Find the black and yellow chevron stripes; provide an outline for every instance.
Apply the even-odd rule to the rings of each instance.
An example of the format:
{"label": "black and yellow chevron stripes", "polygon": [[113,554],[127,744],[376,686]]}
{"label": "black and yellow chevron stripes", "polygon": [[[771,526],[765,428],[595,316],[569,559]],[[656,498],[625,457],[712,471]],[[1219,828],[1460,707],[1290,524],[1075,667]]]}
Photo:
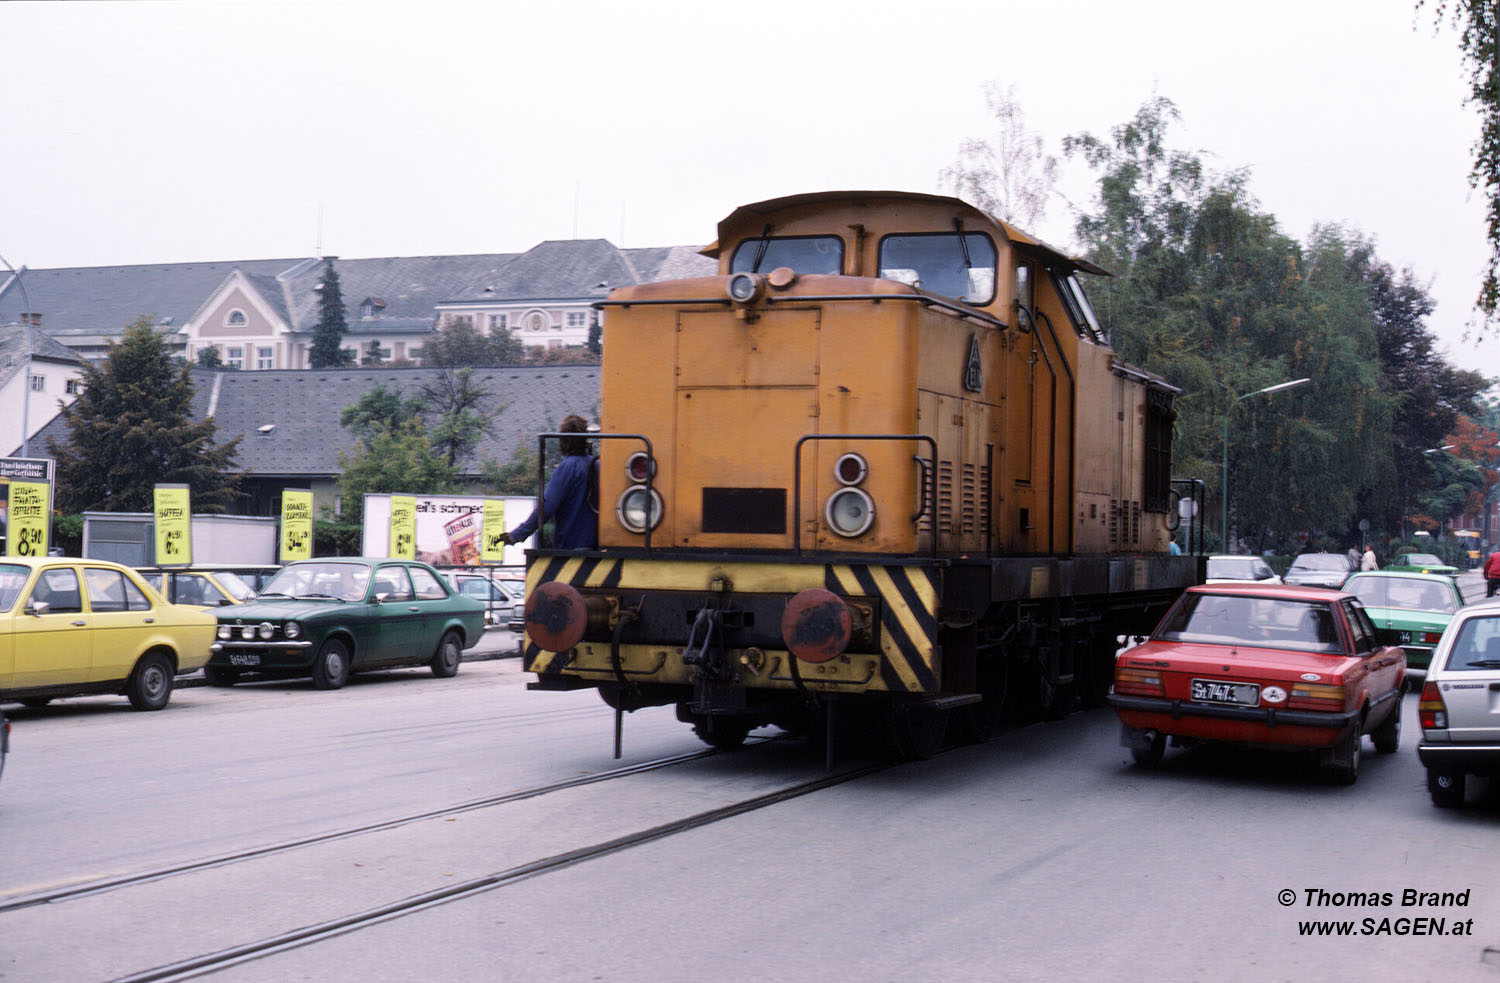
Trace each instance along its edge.
{"label": "black and yellow chevron stripes", "polygon": [[[714,577],[727,577],[733,592],[792,594],[811,587],[823,587],[841,596],[878,599],[882,688],[893,691],[932,693],[941,689],[936,647],[939,590],[936,571],[928,567],[867,564],[729,563],[677,558],[612,558],[588,556],[539,557],[527,571],[527,596],[540,584],[552,581],[567,582],[576,588],[697,591],[708,590]],[[568,664],[568,653],[547,653],[528,640],[523,657],[529,672],[560,673]]]}

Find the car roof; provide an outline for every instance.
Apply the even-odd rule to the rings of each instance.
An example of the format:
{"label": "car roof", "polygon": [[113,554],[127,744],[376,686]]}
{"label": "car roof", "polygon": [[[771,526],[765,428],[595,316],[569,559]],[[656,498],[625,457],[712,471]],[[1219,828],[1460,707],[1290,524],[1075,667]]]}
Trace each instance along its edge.
{"label": "car roof", "polygon": [[99,565],[119,569],[134,570],[117,562],[103,559],[63,556],[50,556],[38,557],[18,556],[14,557],[6,556],[0,558],[0,564],[24,565],[34,569],[49,565],[86,563],[93,565]]}
{"label": "car roof", "polygon": [[1309,586],[1274,584],[1244,581],[1191,586],[1187,589],[1187,593],[1205,593],[1283,599],[1327,601],[1334,598],[1351,596],[1341,591],[1327,588]]}
{"label": "car roof", "polygon": [[1386,570],[1378,571],[1355,571],[1349,579],[1388,579],[1418,580],[1451,585],[1455,582],[1453,578],[1447,575],[1426,573],[1411,571]]}

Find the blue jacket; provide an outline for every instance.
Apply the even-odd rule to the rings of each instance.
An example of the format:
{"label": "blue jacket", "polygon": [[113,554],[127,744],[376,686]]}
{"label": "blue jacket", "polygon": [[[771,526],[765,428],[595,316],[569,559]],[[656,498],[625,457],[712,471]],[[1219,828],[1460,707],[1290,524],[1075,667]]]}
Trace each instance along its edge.
{"label": "blue jacket", "polygon": [[[546,516],[554,521],[553,549],[594,549],[597,545],[597,516],[594,505],[589,502],[590,488],[595,479],[597,459],[589,455],[566,455],[558,465],[546,486],[543,500]],[[518,543],[533,535],[537,530],[538,515],[536,511],[509,535]]]}

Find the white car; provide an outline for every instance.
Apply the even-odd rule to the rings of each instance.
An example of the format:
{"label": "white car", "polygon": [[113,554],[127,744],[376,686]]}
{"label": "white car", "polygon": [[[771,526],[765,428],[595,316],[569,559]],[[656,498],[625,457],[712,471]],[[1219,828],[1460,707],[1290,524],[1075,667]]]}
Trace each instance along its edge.
{"label": "white car", "polygon": [[1279,584],[1282,580],[1261,557],[1253,555],[1213,555],[1208,558],[1205,583],[1249,582]]}
{"label": "white car", "polygon": [[1460,609],[1450,622],[1436,648],[1420,695],[1419,714],[1422,737],[1417,755],[1426,768],[1428,789],[1434,805],[1447,809],[1463,806],[1468,775],[1500,776],[1500,690],[1500,602],[1480,602]]}

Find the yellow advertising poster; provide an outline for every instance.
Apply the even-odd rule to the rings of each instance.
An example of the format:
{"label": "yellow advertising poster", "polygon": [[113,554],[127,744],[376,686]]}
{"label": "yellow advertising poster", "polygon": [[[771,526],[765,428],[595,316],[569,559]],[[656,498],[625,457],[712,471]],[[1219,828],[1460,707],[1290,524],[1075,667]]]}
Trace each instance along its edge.
{"label": "yellow advertising poster", "polygon": [[405,559],[415,559],[416,532],[416,504],[414,496],[406,496],[392,495],[390,499],[390,512],[388,546],[388,556],[392,558]]}
{"label": "yellow advertising poster", "polygon": [[190,495],[188,486],[177,484],[159,484],[154,487],[154,507],[156,550],[156,564],[160,566],[179,565],[190,565],[192,561]]}
{"label": "yellow advertising poster", "polygon": [[279,559],[282,563],[311,558],[313,534],[313,492],[304,490],[284,489],[282,493]]}
{"label": "yellow advertising poster", "polygon": [[9,556],[46,556],[48,547],[49,511],[49,483],[12,480],[8,484],[7,507],[7,528],[6,551]]}
{"label": "yellow advertising poster", "polygon": [[503,552],[504,548],[503,535],[507,530],[505,522],[504,500],[487,498],[483,502],[481,541],[481,558],[483,562],[503,562]]}

